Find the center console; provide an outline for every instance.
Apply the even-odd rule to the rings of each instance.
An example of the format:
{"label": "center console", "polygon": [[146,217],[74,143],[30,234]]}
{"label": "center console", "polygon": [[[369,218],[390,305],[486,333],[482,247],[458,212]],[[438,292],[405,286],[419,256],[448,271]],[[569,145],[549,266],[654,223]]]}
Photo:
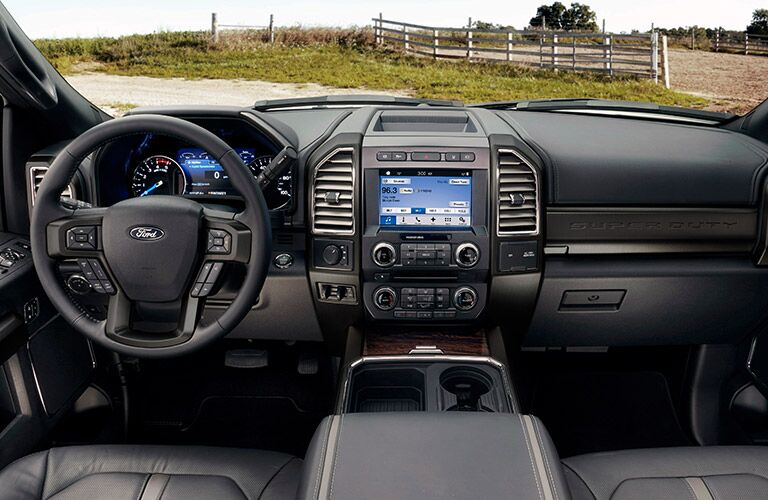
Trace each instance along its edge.
{"label": "center console", "polygon": [[[363,180],[364,224],[362,243],[363,302],[368,314],[375,320],[426,322],[434,321],[447,322],[474,320],[482,314],[487,300],[490,265],[489,223],[488,219],[490,154],[487,137],[480,132],[468,114],[439,115],[444,122],[410,124],[407,116],[384,112],[374,121],[363,142],[361,163]],[[431,136],[429,127],[452,126],[456,130]],[[408,135],[397,133],[403,126],[409,131]]]}
{"label": "center console", "polygon": [[297,498],[304,499],[435,499],[456,498],[467,499],[512,498],[555,500],[568,498],[568,488],[558,455],[543,424],[535,417],[524,415],[453,412],[436,414],[411,412],[354,414],[328,417],[320,425],[307,452]]}

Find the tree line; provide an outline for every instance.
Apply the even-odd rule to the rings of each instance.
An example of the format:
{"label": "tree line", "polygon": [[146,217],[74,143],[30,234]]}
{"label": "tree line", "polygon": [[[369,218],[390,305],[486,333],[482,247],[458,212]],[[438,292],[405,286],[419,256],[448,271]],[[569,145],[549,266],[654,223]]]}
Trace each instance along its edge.
{"label": "tree line", "polygon": [[[539,29],[563,31],[599,32],[596,12],[588,5],[576,2],[567,7],[561,2],[557,1],[549,5],[542,5],[538,7],[535,16],[530,19],[527,29]],[[712,39],[717,31],[724,33],[733,33],[721,28],[705,28],[695,26],[691,27],[665,28],[658,28],[659,33],[673,37],[689,37],[693,35],[694,39]],[[753,12],[751,21],[745,30],[748,34],[763,35],[768,35],[768,9],[757,9]],[[505,29],[514,30],[514,27],[480,21],[476,21],[470,26],[480,30],[487,29]]]}

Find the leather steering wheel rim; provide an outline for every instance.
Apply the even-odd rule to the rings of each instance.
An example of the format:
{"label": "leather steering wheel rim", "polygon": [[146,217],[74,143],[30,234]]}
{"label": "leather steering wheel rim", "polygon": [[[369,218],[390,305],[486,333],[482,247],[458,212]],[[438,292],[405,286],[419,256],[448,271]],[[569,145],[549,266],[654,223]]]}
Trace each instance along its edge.
{"label": "leather steering wheel rim", "polygon": [[[38,190],[31,218],[31,239],[33,260],[41,283],[48,297],[64,319],[77,331],[99,345],[122,354],[140,357],[155,358],[176,356],[193,352],[224,336],[237,326],[251,309],[261,291],[268,272],[271,255],[271,229],[268,209],[258,184],[235,150],[211,132],[197,125],[178,118],[158,115],[137,115],[108,121],[90,129],[72,141],[53,161]],[[226,310],[216,320],[202,326],[196,318],[193,333],[187,338],[172,343],[160,342],[156,344],[122,339],[108,333],[108,320],[95,321],[71,300],[59,276],[57,259],[51,253],[52,240],[57,237],[52,229],[52,222],[78,217],[84,212],[106,211],[110,209],[72,209],[61,204],[60,195],[86,157],[103,146],[120,138],[149,133],[171,137],[203,149],[219,162],[244,201],[245,209],[240,213],[222,215],[232,224],[247,228],[251,238],[243,240],[240,251],[245,257],[240,261],[245,265],[246,274],[238,294]]]}

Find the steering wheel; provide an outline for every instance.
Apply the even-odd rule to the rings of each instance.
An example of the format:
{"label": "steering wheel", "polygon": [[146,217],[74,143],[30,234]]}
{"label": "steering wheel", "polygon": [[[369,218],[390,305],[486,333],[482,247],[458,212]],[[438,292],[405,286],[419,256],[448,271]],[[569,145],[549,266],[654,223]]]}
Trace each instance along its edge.
{"label": "steering wheel", "polygon": [[[221,139],[199,126],[177,118],[155,115],[143,115],[116,119],[98,125],[76,138],[55,158],[39,188],[31,218],[32,256],[41,284],[53,304],[73,328],[103,347],[126,355],[158,358],[185,354],[201,348],[231,331],[251,309],[263,286],[268,270],[271,252],[271,232],[268,208],[256,181],[237,153]],[[59,197],[86,156],[115,139],[147,133],[172,137],[205,150],[219,162],[244,201],[245,208],[238,214],[207,209],[193,200],[176,196],[147,196],[128,199],[106,208],[72,208],[62,203]],[[94,319],[71,299],[58,273],[58,265],[62,259],[75,259],[94,290],[109,296],[106,320]],[[223,266],[238,262],[246,267],[246,275],[237,296],[223,313],[212,322],[200,323],[206,296],[214,289]]]}

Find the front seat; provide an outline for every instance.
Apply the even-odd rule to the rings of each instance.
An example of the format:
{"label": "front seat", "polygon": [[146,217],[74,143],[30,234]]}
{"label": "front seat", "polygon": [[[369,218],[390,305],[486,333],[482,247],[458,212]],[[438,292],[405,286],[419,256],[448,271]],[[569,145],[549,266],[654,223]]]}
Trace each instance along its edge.
{"label": "front seat", "polygon": [[219,500],[294,499],[297,489],[302,461],[283,453],[242,449],[140,445],[101,445],[55,448],[25,457],[11,464],[0,473],[0,500],[124,500],[179,500],[212,499]]}
{"label": "front seat", "polygon": [[697,500],[768,500],[768,447],[752,446],[713,446],[632,450],[589,454],[563,460],[565,474],[574,500],[676,500],[680,499]]}

